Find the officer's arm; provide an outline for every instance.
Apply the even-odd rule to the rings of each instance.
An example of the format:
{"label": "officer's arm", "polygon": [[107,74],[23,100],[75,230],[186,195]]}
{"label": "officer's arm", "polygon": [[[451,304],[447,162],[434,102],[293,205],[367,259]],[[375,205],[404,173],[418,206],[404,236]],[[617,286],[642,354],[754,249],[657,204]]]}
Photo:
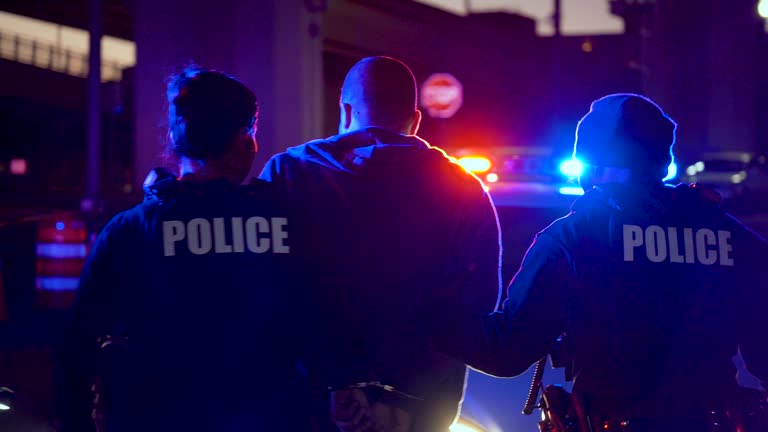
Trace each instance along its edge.
{"label": "officer's arm", "polygon": [[288,168],[285,163],[286,159],[285,154],[279,154],[270,158],[265,165],[259,175],[260,179],[277,185],[279,188],[284,189],[289,180],[288,172]]}
{"label": "officer's arm", "polygon": [[457,234],[453,238],[453,251],[454,267],[459,273],[452,278],[459,288],[455,293],[457,299],[469,312],[479,315],[490,313],[498,308],[501,295],[501,247],[499,223],[496,210],[487,192],[478,184],[476,188],[471,188],[469,192],[460,202],[461,212]]}
{"label": "officer's arm", "polygon": [[756,239],[749,248],[748,257],[749,266],[739,269],[742,277],[738,296],[742,301],[738,313],[740,340],[740,350],[749,371],[763,382],[764,389],[768,383],[768,344],[766,335],[768,331],[768,287],[765,282],[768,278],[768,271],[765,266],[768,261],[768,244],[761,239]]}
{"label": "officer's arm", "polygon": [[91,414],[93,407],[93,395],[91,388],[97,364],[98,345],[97,338],[106,334],[115,311],[113,294],[115,285],[120,283],[120,277],[115,271],[117,258],[113,250],[113,223],[110,223],[100,234],[86,263],[81,277],[71,321],[58,356],[56,379],[59,411],[62,424],[62,432],[86,432],[95,430]]}
{"label": "officer's arm", "polygon": [[472,316],[460,305],[453,304],[442,310],[437,340],[439,345],[447,352],[474,368],[494,376],[509,377],[516,376],[524,372],[535,362],[547,354],[564,329],[563,321],[565,297],[571,283],[573,271],[567,253],[559,242],[545,234],[540,234],[529,249],[521,266],[509,287],[508,297],[502,310],[483,317]]}

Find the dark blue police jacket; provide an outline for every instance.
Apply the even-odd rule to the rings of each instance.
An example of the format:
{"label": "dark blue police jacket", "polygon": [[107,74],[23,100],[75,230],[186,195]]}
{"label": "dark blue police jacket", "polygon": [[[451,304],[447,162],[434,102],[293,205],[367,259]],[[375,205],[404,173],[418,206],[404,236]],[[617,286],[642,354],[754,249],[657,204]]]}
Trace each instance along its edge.
{"label": "dark blue police jacket", "polygon": [[425,308],[438,296],[445,295],[455,299],[479,315],[495,310],[499,296],[499,229],[495,209],[481,182],[447,157],[445,153],[415,136],[408,136],[378,128],[370,128],[291,148],[269,160],[261,177],[274,183],[309,217],[311,236],[310,258],[316,265],[315,287],[318,307],[334,317],[334,325],[306,361],[310,374],[324,386],[341,387],[359,382],[378,381],[419,399],[395,400],[412,413],[416,422],[415,430],[447,430],[456,415],[463,393],[466,369],[463,364],[434,349],[429,339]]}
{"label": "dark blue police jacket", "polygon": [[457,327],[445,332],[447,349],[481,370],[500,376],[516,376],[552,349],[555,339],[565,333],[575,361],[574,393],[582,401],[587,414],[616,418],[665,417],[703,415],[703,408],[716,406],[735,385],[735,370],[732,360],[739,346],[751,372],[763,380],[768,378],[768,346],[765,342],[768,325],[768,264],[768,244],[719,208],[719,199],[697,187],[682,185],[673,188],[660,185],[609,185],[591,190],[575,202],[569,215],[556,221],[537,235],[509,289],[503,311],[486,317],[484,321],[450,319]]}
{"label": "dark blue police jacket", "polygon": [[[303,271],[295,247],[300,236],[299,225],[269,183],[259,181],[247,186],[236,186],[222,180],[196,184],[169,178],[151,187],[152,199],[114,217],[99,235],[83,272],[74,313],[74,325],[62,353],[61,384],[64,431],[92,431],[89,421],[91,400],[89,378],[96,374],[101,380],[100,402],[110,431],[149,431],[184,430],[195,431],[306,430],[302,392],[295,387],[297,357],[305,341],[304,286],[299,280]],[[96,340],[108,334],[114,342],[101,348]]]}

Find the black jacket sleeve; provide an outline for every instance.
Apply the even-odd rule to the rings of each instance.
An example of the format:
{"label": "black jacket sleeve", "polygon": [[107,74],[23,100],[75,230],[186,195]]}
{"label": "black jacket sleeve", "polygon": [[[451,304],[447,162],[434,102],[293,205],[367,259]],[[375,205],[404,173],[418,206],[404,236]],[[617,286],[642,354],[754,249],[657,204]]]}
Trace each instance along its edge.
{"label": "black jacket sleeve", "polygon": [[748,249],[748,266],[740,269],[741,279],[737,294],[740,300],[736,317],[740,349],[742,355],[750,372],[762,381],[764,389],[768,383],[768,345],[766,335],[768,331],[768,286],[766,282],[768,278],[768,268],[766,264],[768,260],[768,243],[753,234]]}
{"label": "black jacket sleeve", "polygon": [[62,426],[61,432],[82,432],[95,431],[92,415],[94,395],[91,388],[98,365],[99,338],[109,334],[114,325],[116,316],[116,294],[123,279],[118,271],[118,263],[121,262],[116,245],[116,224],[113,219],[101,233],[95,243],[82,273],[69,327],[58,355],[56,383],[59,409]]}
{"label": "black jacket sleeve", "polygon": [[483,191],[478,183],[476,188],[470,188],[469,193],[459,201],[461,209],[456,233],[453,237],[453,249],[451,253],[454,258],[453,268],[456,273],[458,288],[455,292],[458,301],[471,313],[480,315],[492,312],[498,308],[501,295],[501,244],[500,231],[497,213],[488,193]]}
{"label": "black jacket sleeve", "polygon": [[573,285],[573,269],[567,252],[560,242],[543,232],[536,239],[529,249],[520,268],[509,286],[508,295],[502,310],[482,317],[470,315],[463,306],[454,303],[437,312],[441,315],[438,344],[449,353],[474,368],[494,376],[507,377],[516,376],[526,371],[530,365],[546,355],[564,330],[564,309],[567,303],[566,296]]}
{"label": "black jacket sleeve", "polygon": [[289,192],[290,180],[290,175],[286,161],[288,158],[286,154],[282,153],[271,157],[266,163],[258,177],[260,179],[271,183],[284,192]]}

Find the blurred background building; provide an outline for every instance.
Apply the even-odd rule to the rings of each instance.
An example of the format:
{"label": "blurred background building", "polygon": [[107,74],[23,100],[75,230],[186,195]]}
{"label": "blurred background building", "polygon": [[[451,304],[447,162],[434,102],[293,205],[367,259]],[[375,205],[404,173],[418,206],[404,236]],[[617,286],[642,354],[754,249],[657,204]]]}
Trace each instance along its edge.
{"label": "blurred background building", "polygon": [[[753,0],[243,0],[0,0],[0,289],[0,384],[15,387],[34,400],[43,416],[52,416],[52,398],[46,391],[51,352],[63,304],[65,309],[90,237],[107,218],[141,200],[141,182],[150,168],[163,164],[165,79],[188,62],[233,73],[256,91],[262,109],[257,137],[261,148],[254,175],[270,155],[310,139],[335,134],[338,120],[338,92],[347,69],[365,55],[390,55],[410,64],[420,84],[436,73],[449,73],[462,84],[462,104],[451,118],[425,116],[421,136],[453,153],[469,147],[504,152],[517,160],[534,153],[555,161],[568,158],[577,122],[594,99],[613,92],[641,92],[658,101],[679,123],[679,179],[704,179],[697,165],[707,155],[715,162],[735,152],[737,160],[757,161],[768,148],[768,40],[766,33],[767,1]],[[500,209],[505,236],[505,277],[511,275],[538,225],[566,210],[560,204],[526,225],[518,223],[514,196],[508,209]],[[727,172],[728,183],[768,188],[768,180],[744,180],[748,162]],[[101,65],[98,76],[89,76],[89,60]],[[745,207],[757,223],[764,223],[764,215]],[[519,400],[505,399],[517,409],[525,395],[523,383]],[[101,46],[99,57],[89,57],[90,46]],[[515,419],[499,423],[507,428],[523,421]],[[479,398],[470,391],[468,403]]]}
{"label": "blurred background building", "polygon": [[[259,133],[263,161],[272,153],[314,137],[334,133],[337,119],[337,91],[346,69],[364,55],[387,54],[410,63],[421,83],[432,73],[449,72],[458,78],[464,88],[464,104],[449,120],[426,118],[422,134],[439,146],[544,146],[568,149],[576,121],[593,99],[613,91],[643,92],[660,102],[680,124],[679,153],[693,160],[701,150],[764,150],[768,127],[757,119],[766,113],[765,55],[765,31],[755,0],[710,0],[688,1],[620,0],[506,1],[394,0],[220,1],[214,9],[205,1],[102,0],[100,136],[102,149],[99,189],[105,199],[135,198],[146,170],[160,163],[163,139],[163,89],[165,77],[184,64],[193,62],[230,71],[256,89],[264,108]],[[6,78],[0,85],[0,183],[5,199],[77,206],[87,187],[87,95],[89,0],[64,2],[37,0],[5,0],[0,3],[0,62]],[[560,20],[553,20],[554,5],[561,2]],[[583,22],[594,16],[594,35]],[[525,8],[539,17],[524,16]]]}

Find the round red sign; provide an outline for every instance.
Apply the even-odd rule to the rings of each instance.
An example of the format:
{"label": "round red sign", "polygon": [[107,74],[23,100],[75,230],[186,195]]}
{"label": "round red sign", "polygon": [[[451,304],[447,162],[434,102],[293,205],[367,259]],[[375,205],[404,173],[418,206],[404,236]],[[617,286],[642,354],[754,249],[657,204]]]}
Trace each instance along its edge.
{"label": "round red sign", "polygon": [[439,73],[431,75],[424,83],[421,92],[421,105],[431,117],[442,118],[451,118],[461,106],[463,101],[463,91],[461,83],[452,75],[447,73]]}

